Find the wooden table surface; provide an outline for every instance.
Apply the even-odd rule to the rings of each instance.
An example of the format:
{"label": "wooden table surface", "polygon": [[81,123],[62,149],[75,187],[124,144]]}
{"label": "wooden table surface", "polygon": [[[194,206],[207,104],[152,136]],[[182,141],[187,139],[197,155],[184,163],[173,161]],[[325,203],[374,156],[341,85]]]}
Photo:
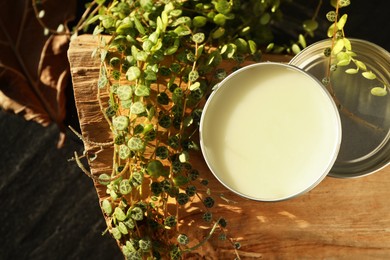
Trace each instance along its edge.
{"label": "wooden table surface", "polygon": [[[197,166],[203,176],[209,180],[211,189],[214,195],[222,195],[232,202],[228,203],[220,197],[214,210],[214,214],[223,216],[228,222],[229,235],[241,243],[240,255],[242,259],[390,259],[390,166],[374,174],[365,177],[353,179],[339,179],[328,177],[312,190],[304,195],[283,202],[258,202],[245,199],[233,194],[221,185],[210,173],[200,153],[192,155],[192,163]],[[75,97],[82,133],[85,137],[95,141],[107,141],[107,129],[101,117],[96,100],[96,83],[99,71],[97,61],[91,58],[91,52],[96,46],[96,40],[90,36],[86,35],[73,40],[68,53],[71,66]],[[201,254],[213,259],[234,259],[232,250],[229,246],[216,239],[210,241],[192,258],[198,258]],[[92,174],[98,174],[110,168],[110,153],[102,153],[91,165]],[[190,208],[183,208],[182,216],[188,218],[198,218],[202,213],[195,204]],[[191,232],[208,232],[201,228],[197,229],[192,227]],[[104,196],[103,191],[97,185],[97,192],[99,196]],[[86,149],[92,149],[86,143]]]}

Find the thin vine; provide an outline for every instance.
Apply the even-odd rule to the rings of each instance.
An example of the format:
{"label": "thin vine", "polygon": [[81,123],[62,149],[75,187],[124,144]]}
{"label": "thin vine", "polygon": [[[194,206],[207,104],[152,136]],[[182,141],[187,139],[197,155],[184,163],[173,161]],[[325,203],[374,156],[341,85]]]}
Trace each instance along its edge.
{"label": "thin vine", "polygon": [[345,70],[345,74],[355,74],[360,73],[365,79],[378,81],[381,86],[376,86],[371,89],[371,94],[375,96],[383,96],[387,95],[389,86],[372,71],[370,69],[365,63],[358,59],[358,55],[353,51],[353,47],[350,40],[346,37],[344,29],[348,18],[348,14],[340,15],[340,9],[350,5],[350,0],[334,0],[332,3],[336,10],[329,11],[326,15],[327,19],[332,23],[328,29],[327,34],[332,41],[331,47],[324,50],[324,55],[329,58],[329,63],[327,75],[322,81],[327,86],[330,82],[330,74],[339,67],[344,67],[350,65],[352,62],[355,66],[355,68],[349,68]]}

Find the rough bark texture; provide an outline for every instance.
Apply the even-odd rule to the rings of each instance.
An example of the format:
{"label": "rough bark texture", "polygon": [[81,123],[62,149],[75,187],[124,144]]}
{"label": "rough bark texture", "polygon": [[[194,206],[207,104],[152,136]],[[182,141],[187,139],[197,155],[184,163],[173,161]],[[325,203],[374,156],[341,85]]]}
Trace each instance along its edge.
{"label": "rough bark texture", "polygon": [[[213,194],[222,194],[226,198],[234,202],[228,203],[220,198],[214,214],[223,216],[228,221],[229,235],[241,242],[240,256],[244,259],[257,259],[261,256],[265,259],[383,259],[390,257],[390,205],[388,201],[390,194],[390,168],[388,167],[372,175],[363,178],[353,179],[344,179],[327,178],[314,189],[306,194],[290,200],[276,203],[265,203],[248,200],[235,195],[226,189],[211,175],[200,152],[192,155],[193,162],[200,171],[203,177],[209,179]],[[96,39],[90,36],[80,36],[72,42],[68,53],[71,66],[75,97],[81,129],[84,138],[99,142],[109,141],[107,125],[100,112],[96,97],[96,89],[99,70],[97,61],[91,58],[91,54],[96,45]],[[234,259],[232,247],[216,239],[211,241],[192,258],[199,258],[199,254],[215,259]],[[110,171],[111,151],[104,151],[90,166],[93,174],[98,174]],[[189,219],[200,217],[202,213],[196,204],[191,207],[182,209],[180,215]],[[192,226],[188,232],[198,232],[200,237],[208,232],[204,229]],[[99,198],[106,195],[99,185],[95,184]],[[87,151],[91,147],[85,143]]]}

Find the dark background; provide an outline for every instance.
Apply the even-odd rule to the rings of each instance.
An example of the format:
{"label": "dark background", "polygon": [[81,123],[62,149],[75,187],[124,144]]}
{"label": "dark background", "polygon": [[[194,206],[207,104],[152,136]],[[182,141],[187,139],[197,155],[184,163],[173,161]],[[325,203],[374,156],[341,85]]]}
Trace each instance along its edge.
{"label": "dark background", "polygon": [[[55,148],[59,133],[56,126],[43,127],[33,122],[26,122],[23,118],[0,111],[0,255],[0,260],[7,259],[122,259],[121,254],[114,240],[108,235],[101,235],[105,228],[105,224],[98,203],[98,199],[91,180],[81,172],[75,164],[67,160],[72,157],[74,151],[81,152],[83,148],[82,142],[75,137],[72,133],[68,132],[65,146],[61,149]],[[367,1],[352,0],[352,5],[346,10],[350,16],[345,29],[348,37],[361,38],[377,44],[390,51],[390,23],[387,17],[390,5],[386,0]],[[67,124],[78,126],[77,116],[72,95],[72,89],[69,85],[68,92],[68,109]],[[323,15],[332,8],[325,2],[320,14]],[[327,25],[322,25],[319,34],[315,40],[324,38],[323,32]],[[301,2],[309,4],[307,0]]]}

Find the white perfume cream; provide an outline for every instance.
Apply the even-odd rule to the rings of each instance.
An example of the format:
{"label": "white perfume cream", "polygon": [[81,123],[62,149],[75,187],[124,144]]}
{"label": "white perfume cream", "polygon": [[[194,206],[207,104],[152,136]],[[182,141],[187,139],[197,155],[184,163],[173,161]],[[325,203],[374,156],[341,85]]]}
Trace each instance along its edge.
{"label": "white perfume cream", "polygon": [[287,199],[303,193],[313,188],[326,176],[335,161],[341,141],[341,127],[339,115],[336,107],[329,94],[318,80],[298,68],[285,64],[268,62],[247,66],[233,73],[220,83],[205,105],[200,126],[200,137],[202,152],[210,169],[218,180],[229,189],[238,194],[247,198],[262,201],[275,201]]}

